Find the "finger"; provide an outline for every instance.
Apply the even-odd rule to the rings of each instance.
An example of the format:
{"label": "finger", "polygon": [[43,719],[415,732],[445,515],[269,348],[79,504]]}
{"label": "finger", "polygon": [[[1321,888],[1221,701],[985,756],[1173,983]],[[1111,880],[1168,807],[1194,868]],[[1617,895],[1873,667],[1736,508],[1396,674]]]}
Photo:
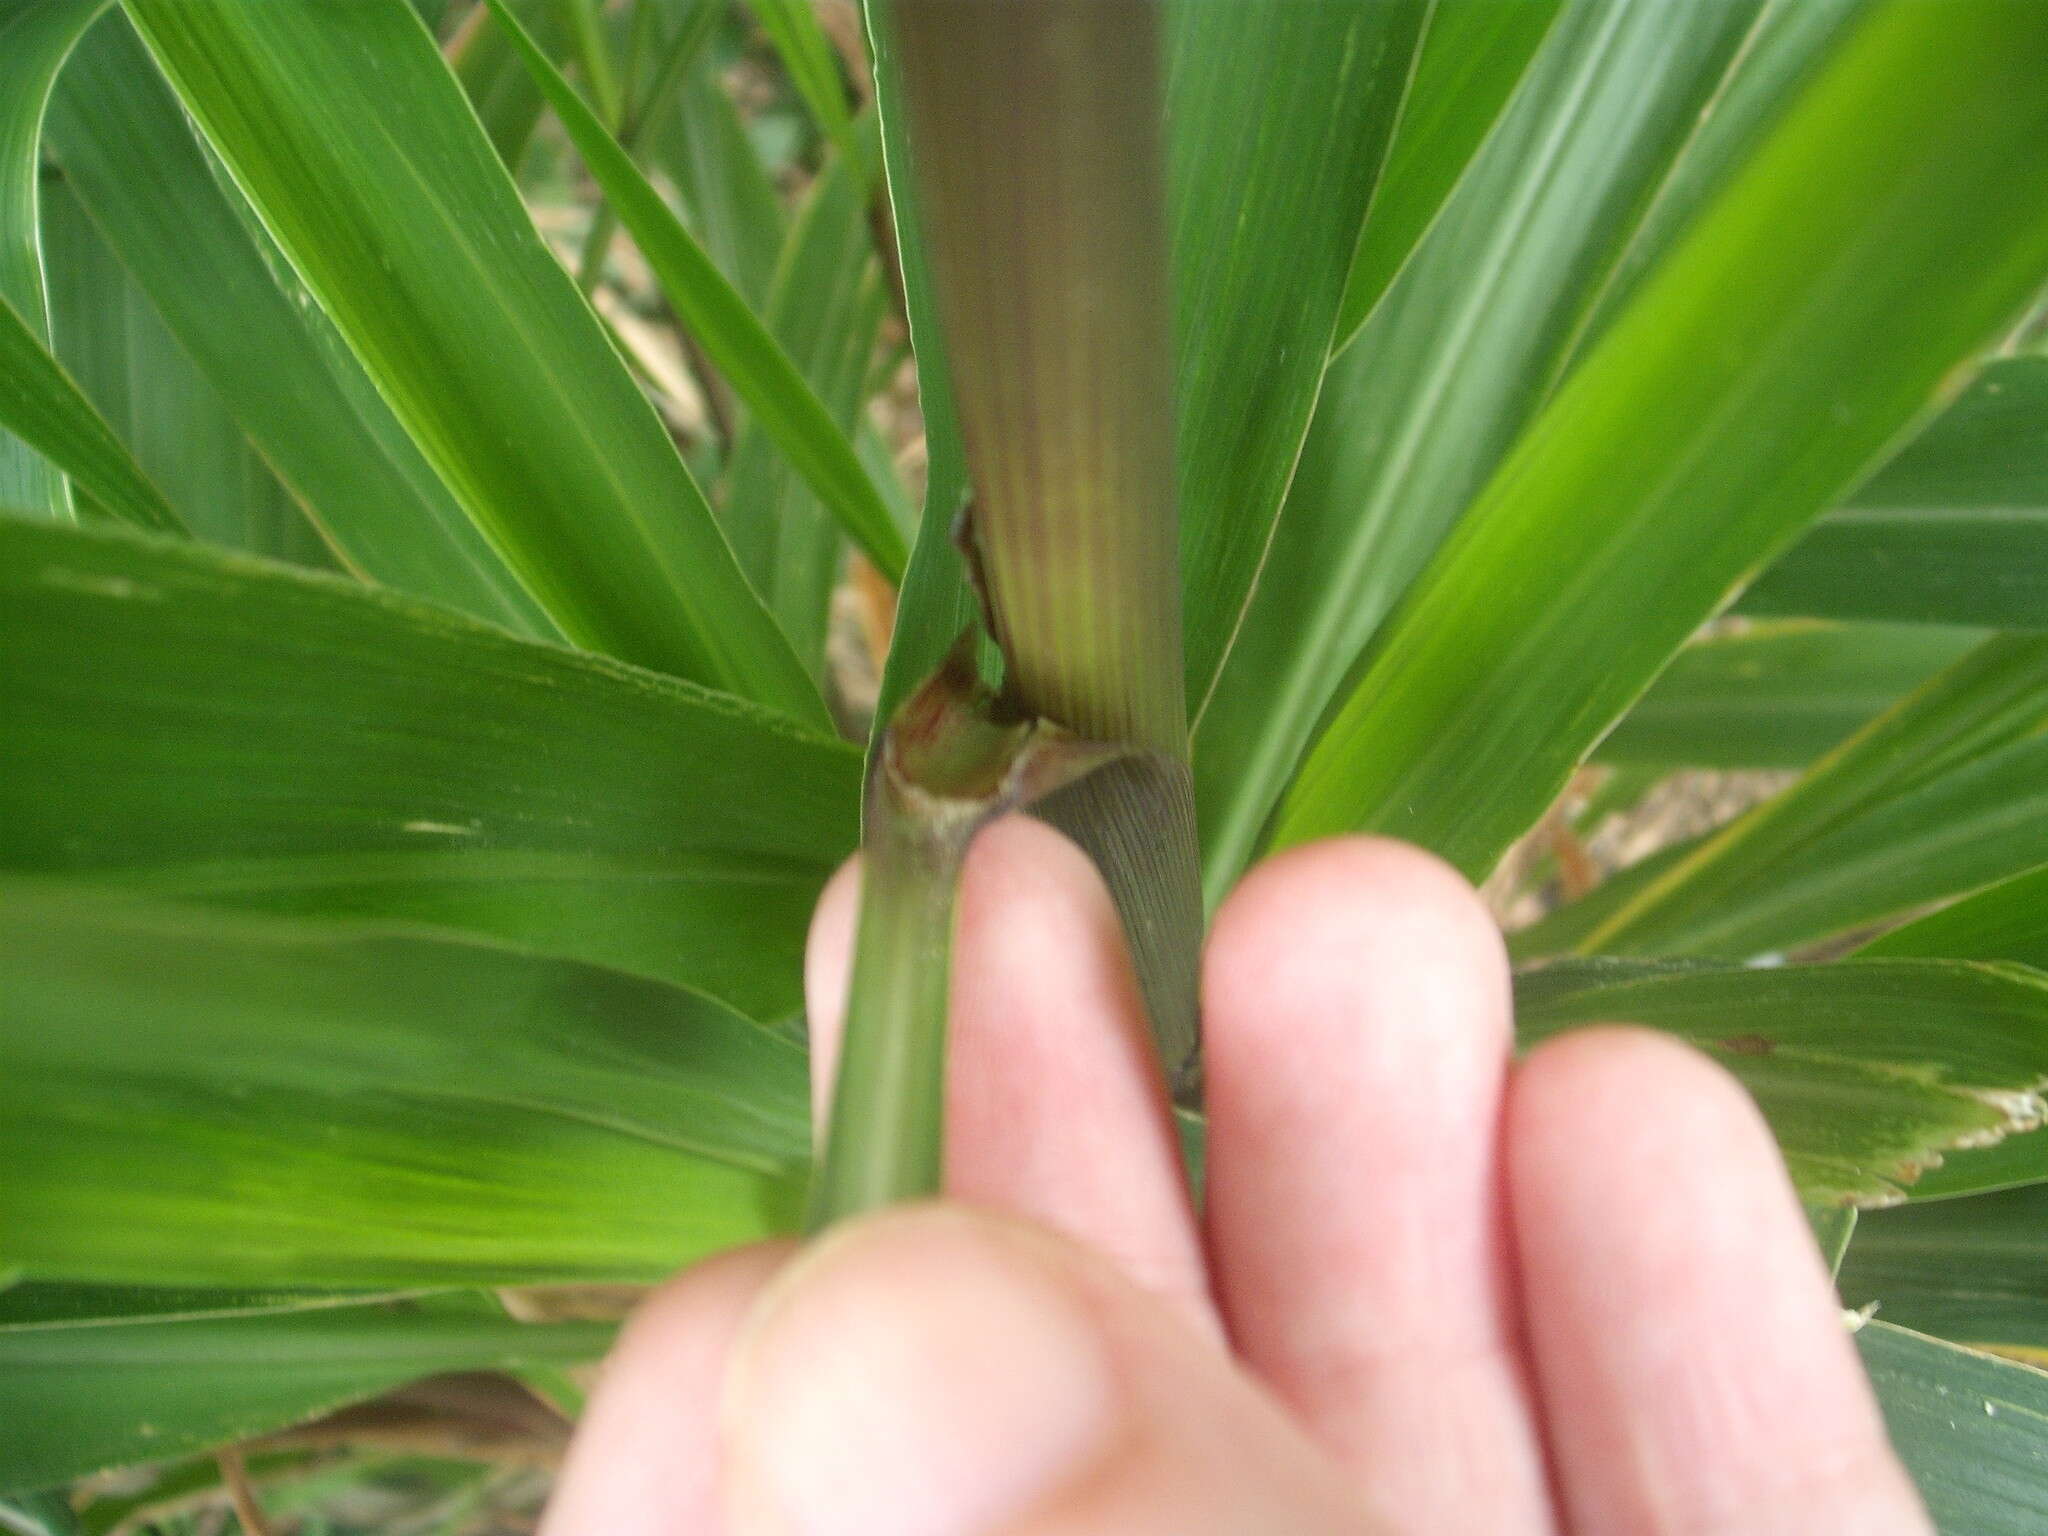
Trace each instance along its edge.
{"label": "finger", "polygon": [[928,1206],[848,1225],[813,1248],[777,1282],[745,1330],[727,1386],[725,1467],[729,1536],[1101,1536],[1351,1536],[1366,1529],[1337,1478],[1271,1403],[1171,1307],[1064,1240],[966,1206]]}
{"label": "finger", "polygon": [[754,1300],[793,1251],[789,1244],[766,1244],[698,1264],[654,1293],[635,1312],[608,1357],[575,1435],[540,1528],[541,1536],[714,1536],[720,1532],[717,1415],[731,1343]]}
{"label": "finger", "polygon": [[1543,1459],[1523,1383],[1497,1169],[1497,1126],[1510,1032],[1509,978],[1499,932],[1471,889],[1452,869],[1417,849],[1381,840],[1348,838],[1289,852],[1256,870],[1219,912],[1205,973],[1210,1150],[1209,1219],[1213,1274],[1228,1327],[1243,1356],[1362,1483],[1369,1475],[1375,1513],[1394,1531],[1523,1533],[1550,1528]]}
{"label": "finger", "polygon": [[[946,1165],[947,1193],[1038,1220],[1114,1257],[1134,1279],[1208,1314],[1206,1279],[1175,1132],[1118,918],[1094,867],[1072,843],[1042,824],[1018,816],[998,822],[976,838],[963,875],[953,961]],[[836,1060],[857,901],[857,878],[844,870],[827,889],[813,926],[807,971],[812,1020],[814,1101],[823,1113]]]}
{"label": "finger", "polygon": [[1532,1346],[1569,1528],[1585,1536],[1735,1533],[1752,1536],[1926,1532],[1927,1522],[1890,1446],[1825,1271],[1764,1123],[1736,1081],[1694,1051],[1645,1030],[1586,1030],[1543,1045],[1519,1068],[1511,1091],[1507,1159]]}

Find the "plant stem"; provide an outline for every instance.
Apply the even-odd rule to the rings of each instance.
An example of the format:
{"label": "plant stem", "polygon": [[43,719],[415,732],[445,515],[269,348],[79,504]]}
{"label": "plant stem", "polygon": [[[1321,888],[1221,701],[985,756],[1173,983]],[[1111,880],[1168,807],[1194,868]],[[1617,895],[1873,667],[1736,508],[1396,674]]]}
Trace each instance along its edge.
{"label": "plant stem", "polygon": [[905,806],[885,771],[872,782],[865,820],[863,873],[853,972],[826,1149],[809,1214],[813,1231],[858,1212],[938,1193],[942,1176],[942,1127],[950,953],[958,876],[973,829],[941,829],[922,823]]}

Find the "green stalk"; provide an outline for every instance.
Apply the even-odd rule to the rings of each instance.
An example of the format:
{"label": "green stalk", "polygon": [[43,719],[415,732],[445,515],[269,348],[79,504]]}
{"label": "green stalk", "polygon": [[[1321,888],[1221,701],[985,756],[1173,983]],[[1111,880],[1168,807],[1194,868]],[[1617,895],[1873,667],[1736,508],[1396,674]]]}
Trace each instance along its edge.
{"label": "green stalk", "polygon": [[935,1194],[941,1188],[947,1005],[954,906],[966,838],[919,821],[886,771],[876,772],[864,811],[861,899],[846,1024],[834,1093],[828,1144],[812,1194],[811,1229],[864,1211]]}
{"label": "green stalk", "polygon": [[864,808],[862,889],[845,1030],[826,1147],[812,1195],[811,1229],[887,1204],[938,1194],[942,1184],[943,1107],[952,928],[960,872],[974,834],[997,816],[1113,764],[1121,750],[1078,740],[1056,727],[1011,715],[976,675],[971,634],[960,642],[939,672],[899,709],[871,773]]}
{"label": "green stalk", "polygon": [[1092,740],[1124,742],[1143,756],[1060,797],[1044,813],[1096,857],[1122,915],[1163,1057],[1177,1076],[1191,1073],[1197,1036],[1195,971],[1202,922],[1183,685],[1159,10],[1154,0],[1014,0],[986,7],[953,0],[896,0],[890,9],[902,68],[911,154],[974,496],[962,531],[991,630],[1007,662],[1007,696],[1014,706]]}
{"label": "green stalk", "polygon": [[1156,1034],[1171,1068],[1191,1068],[1196,1040],[1195,979],[1201,912],[1182,673],[1158,14],[1154,0],[897,0],[890,8],[902,69],[913,174],[974,492],[955,534],[1005,669],[1000,696],[977,679],[972,631],[891,720],[871,770],[865,825],[866,868],[842,1062],[812,1216],[814,1225],[940,1189],[946,1018],[955,886],[972,835],[993,816],[1032,801],[1095,856],[1122,914]]}

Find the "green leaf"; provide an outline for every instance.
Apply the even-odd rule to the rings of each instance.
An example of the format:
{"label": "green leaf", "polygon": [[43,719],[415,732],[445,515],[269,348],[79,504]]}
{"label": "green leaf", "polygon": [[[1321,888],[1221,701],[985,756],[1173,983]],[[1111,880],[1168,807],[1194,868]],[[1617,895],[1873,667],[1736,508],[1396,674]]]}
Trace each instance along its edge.
{"label": "green leaf", "polygon": [[[12,305],[38,340],[47,343],[48,333],[38,203],[43,118],[55,77],[80,35],[106,0],[0,0],[0,300]],[[0,429],[0,505],[42,512],[66,522],[74,515],[68,486],[56,469],[16,437]]]}
{"label": "green leaf", "polygon": [[[2019,966],[1950,961],[1844,961],[1829,965],[1753,969],[1735,965],[1600,961],[1561,962],[1517,976],[1517,1039],[1524,1047],[1574,1025],[1621,1020],[1675,1034],[1708,1053],[1741,1078],[1773,1125],[1794,1181],[1810,1204],[1893,1204],[1924,1168],[1949,1149],[1984,1145],[2040,1125],[2045,1110],[2039,1091],[2048,1075],[2048,976]],[[2015,1138],[2028,1146],[2048,1172],[2048,1136]]]}
{"label": "green leaf", "polygon": [[2048,1483],[2041,1471],[2048,1458],[2048,1374],[1978,1353],[1881,1322],[1868,1323],[1857,1332],[1857,1342],[1882,1407],[1893,1444],[1919,1488],[1943,1536],[2035,1536],[2048,1518]]}
{"label": "green leaf", "polygon": [[924,207],[910,145],[903,91],[903,61],[894,15],[901,0],[864,0],[892,219],[897,236],[927,449],[926,493],[912,552],[899,593],[896,621],[885,663],[870,745],[870,760],[878,753],[888,723],[909,694],[937,669],[957,637],[979,618],[979,608],[951,538],[952,523],[969,495],[965,451],[954,401],[952,367],[934,296]]}
{"label": "green leaf", "polygon": [[808,910],[828,872],[856,839],[859,754],[752,705],[608,661],[521,641],[449,613],[354,585],[216,552],[0,521],[0,860],[7,870],[85,875],[133,888],[292,911],[429,924],[701,987],[765,1018],[793,1011]]}
{"label": "green leaf", "polygon": [[1600,745],[1595,757],[1603,763],[1730,768],[1798,767],[1806,765],[1961,656],[1983,637],[1980,632],[1915,626],[1839,625],[1797,619],[1762,622],[1737,632],[1714,635],[1686,646]]}
{"label": "green leaf", "polygon": [[1852,1306],[1877,1305],[1886,1320],[1981,1348],[2015,1347],[2048,1353],[2048,1184],[1961,1199],[1934,1201],[1871,1214],[1857,1232],[1841,1274],[1843,1302]]}
{"label": "green leaf", "polygon": [[[67,183],[190,359],[353,570],[384,585],[430,598],[538,638],[560,634],[448,492],[322,312],[314,306],[236,191],[220,181],[175,99],[124,18],[114,13],[86,35],[65,70],[50,112],[50,136],[63,159]],[[177,386],[168,379],[143,386],[156,394]]]}
{"label": "green leaf", "polygon": [[1756,24],[1640,221],[1585,327],[1580,352],[1616,318],[1710,200],[1721,192],[1754,154],[1762,140],[1854,30],[1871,0],[1769,0],[1756,10]]}
{"label": "green leaf", "polygon": [[1671,252],[1509,455],[1447,544],[1372,643],[1360,680],[1302,770],[1279,815],[1279,845],[1361,827],[1424,843],[1471,874],[1483,874],[1556,797],[1570,774],[1700,622],[1848,486],[1934,400],[1958,363],[1995,337],[2038,288],[2048,248],[2048,35],[2025,0],[1873,9]]}
{"label": "green leaf", "polygon": [[[505,32],[495,25],[487,7],[477,5],[446,51],[453,69],[499,157],[515,178],[544,107],[538,89]],[[567,45],[561,30],[558,8],[549,0],[512,0],[515,13],[552,59],[566,56]]]}
{"label": "green leaf", "polygon": [[367,1286],[652,1278],[694,1257],[789,1224],[807,1156],[807,1077],[799,1048],[698,994],[612,972],[466,942],[138,903],[121,895],[16,879],[0,884],[0,962],[10,982],[0,1001],[0,1149],[11,1171],[0,1193],[0,1250],[33,1273],[158,1286]]}
{"label": "green leaf", "polygon": [[[886,294],[871,254],[867,193],[844,158],[834,158],[821,173],[794,222],[763,311],[765,321],[808,378],[839,431],[850,432],[858,425]],[[756,421],[742,425],[731,458],[722,518],[745,571],[813,671],[823,671],[830,597],[843,563],[839,528]]]}
{"label": "green leaf", "polygon": [[0,1309],[0,1414],[11,1428],[0,1448],[0,1492],[55,1485],[110,1467],[182,1456],[294,1424],[426,1374],[589,1360],[606,1349],[612,1329],[588,1323],[524,1325],[499,1317],[438,1313],[406,1301],[341,1306],[326,1300],[223,1315],[163,1319],[147,1312],[82,1321],[24,1320],[14,1315],[12,1295]]}
{"label": "green leaf", "polygon": [[701,58],[691,67],[674,112],[649,122],[646,141],[651,158],[676,186],[700,242],[751,306],[764,306],[784,241],[784,217],[775,188],[722,81],[715,59]]}
{"label": "green leaf", "polygon": [[1332,366],[1252,604],[1215,693],[1196,725],[1195,757],[1209,901],[1219,900],[1255,850],[1262,829],[1369,637],[1543,400],[1591,303],[1754,18],[1755,2],[1674,7],[1651,0],[1575,0],[1559,14],[1502,117],[1364,330]]}
{"label": "green leaf", "polygon": [[2048,861],[2040,866],[1984,888],[1876,938],[1858,953],[1891,956],[1952,956],[1962,958],[2016,960],[2048,971]]}
{"label": "green leaf", "polygon": [[[623,107],[619,82],[611,58],[596,0],[554,0],[554,9],[565,32],[571,40],[572,50],[591,100],[603,122],[614,128],[620,123]],[[508,13],[499,11],[499,21],[503,24]],[[514,34],[515,47],[519,38]]]}
{"label": "green leaf", "polygon": [[[864,158],[854,128],[833,48],[821,27],[810,0],[747,0],[751,11],[773,44],[791,80],[817,124],[845,160],[861,167]],[[865,182],[867,172],[863,166],[860,177]]]}
{"label": "green leaf", "polygon": [[768,703],[823,726],[828,718],[814,686],[743,577],[668,435],[568,276],[547,251],[424,27],[402,0],[361,0],[339,9],[309,0],[276,0],[260,6],[190,6],[178,0],[134,0],[127,8],[166,75],[280,245],[459,500],[570,639],[633,661]]}
{"label": "green leaf", "polygon": [[774,338],[615,141],[498,0],[489,0],[611,205],[631,233],[684,324],[801,476],[890,582],[900,581],[907,556],[901,533],[854,452],[849,439]]}
{"label": "green leaf", "polygon": [[1829,514],[1745,592],[1740,605],[1744,611],[2038,629],[2048,626],[2048,358],[2012,358],[1987,365],[1963,395],[1853,497],[1850,505]]}
{"label": "green leaf", "polygon": [[1734,821],[1668,866],[1579,940],[1587,953],[1749,955],[1791,948],[2048,863],[2048,636],[2000,636],[1987,641],[1852,737],[1791,788]]}
{"label": "green leaf", "polygon": [[179,517],[23,317],[4,297],[0,297],[0,423],[70,476],[107,515],[145,529],[182,534],[188,531]]}
{"label": "green leaf", "polygon": [[196,538],[319,569],[338,570],[336,557],[301,509],[249,443],[210,383],[201,375],[89,222],[68,181],[60,177],[45,183],[42,216],[50,283],[51,335],[56,356]]}
{"label": "green leaf", "polygon": [[1360,231],[1415,64],[1428,7],[1413,0],[1382,0],[1363,7],[1348,0],[1169,0],[1165,7],[1178,451],[1187,695],[1193,710],[1207,697],[1244,614],[1307,429]]}
{"label": "green leaf", "polygon": [[1417,61],[1414,78],[1349,272],[1338,314],[1335,351],[1347,345],[1416,247],[1529,66],[1529,62],[1558,13],[1561,0],[1528,0],[1504,5],[1495,0],[1436,0]]}

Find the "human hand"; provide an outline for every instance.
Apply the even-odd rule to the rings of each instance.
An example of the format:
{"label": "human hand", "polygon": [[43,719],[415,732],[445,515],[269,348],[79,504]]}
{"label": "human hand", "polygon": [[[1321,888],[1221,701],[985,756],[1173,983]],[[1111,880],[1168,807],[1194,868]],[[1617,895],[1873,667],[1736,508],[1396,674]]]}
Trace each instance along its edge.
{"label": "human hand", "polygon": [[[1388,842],[1350,838],[1284,853],[1253,873],[1218,914],[1204,974],[1209,1149],[1207,1219],[1192,1212],[1113,909],[1084,856],[1041,825],[1013,818],[982,834],[967,867],[955,955],[947,1202],[852,1223],[807,1248],[759,1246],[694,1267],[644,1304],[608,1361],[543,1528],[547,1536],[1328,1536],[1336,1533],[1903,1536],[1929,1526],[1891,1451],[1825,1274],[1767,1130],[1741,1088],[1702,1056],[1647,1031],[1596,1028],[1551,1041],[1510,1065],[1510,983],[1498,932],[1467,885],[1428,855]],[[808,965],[820,1101],[828,1090],[851,945],[856,881],[844,870],[819,903]]]}

